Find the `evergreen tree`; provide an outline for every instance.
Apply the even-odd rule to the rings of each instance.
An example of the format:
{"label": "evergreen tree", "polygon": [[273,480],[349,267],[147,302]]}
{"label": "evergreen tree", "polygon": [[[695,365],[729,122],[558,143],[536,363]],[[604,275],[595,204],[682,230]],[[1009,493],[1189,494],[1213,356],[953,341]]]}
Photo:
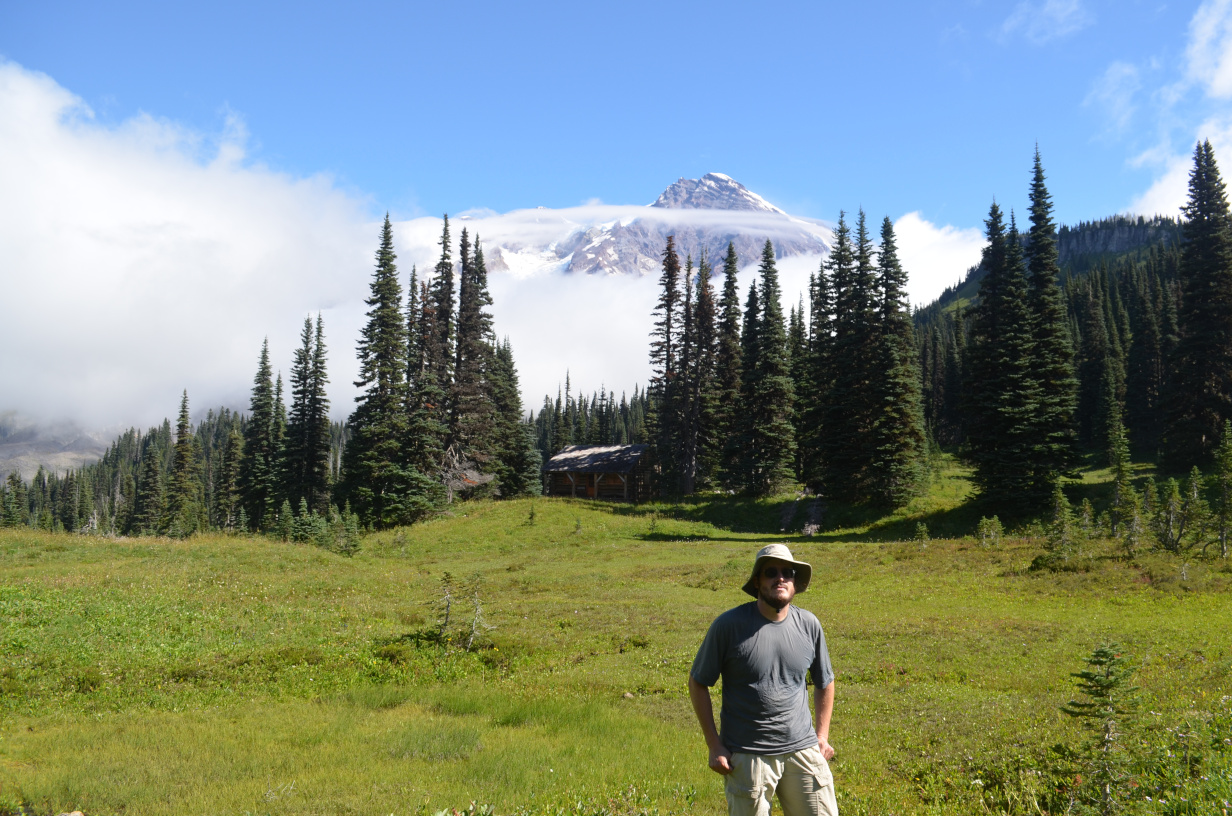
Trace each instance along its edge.
{"label": "evergreen tree", "polygon": [[[752,354],[746,347],[745,354],[747,377],[743,412],[744,428],[741,473],[743,490],[753,495],[770,495],[791,481],[795,450],[793,422],[794,395],[787,358],[786,329],[781,308],[781,296],[773,244],[767,239],[759,268],[760,312],[754,319],[756,347]],[[749,302],[757,304],[752,294]]]}
{"label": "evergreen tree", "polygon": [[184,391],[177,421],[173,463],[166,488],[165,505],[159,530],[173,537],[187,537],[202,527],[203,506],[201,501],[200,454],[190,425],[188,397]]}
{"label": "evergreen tree", "polygon": [[1226,192],[1209,140],[1197,145],[1189,181],[1189,198],[1182,210],[1185,217],[1180,273],[1183,291],[1178,317],[1180,339],[1172,356],[1172,377],[1166,400],[1167,429],[1163,441],[1163,467],[1177,472],[1192,464],[1208,464],[1218,442],[1224,420],[1232,419],[1232,222]]}
{"label": "evergreen tree", "polygon": [[511,346],[507,338],[503,344],[498,344],[492,359],[491,380],[497,419],[495,431],[496,443],[494,449],[496,471],[502,496],[538,495],[543,491],[540,474],[542,459],[535,443],[534,427],[523,421],[519,382]]}
{"label": "evergreen tree", "polygon": [[7,477],[4,494],[4,501],[0,518],[0,527],[17,527],[29,525],[29,501],[28,490],[18,471],[14,470]]}
{"label": "evergreen tree", "polygon": [[285,449],[285,478],[283,488],[288,499],[294,504],[306,500],[311,511],[326,513],[329,506],[329,473],[330,439],[329,404],[325,386],[328,381],[322,317],[318,315],[314,332],[312,320],[306,317],[301,336],[301,346],[295,353],[291,373],[292,406],[288,420]]}
{"label": "evergreen tree", "polygon": [[[805,326],[804,304],[802,295],[797,306],[792,306],[789,312],[787,338],[787,353],[789,370],[793,386],[793,392],[799,397],[807,393],[808,387],[806,382],[808,369],[808,344]],[[802,454],[805,446],[799,442],[805,437],[805,416],[803,410],[796,410],[794,414],[794,436],[797,441],[796,457],[793,467],[797,481],[803,480],[803,467]]]}
{"label": "evergreen tree", "polygon": [[693,364],[690,376],[691,387],[689,425],[692,435],[690,443],[696,460],[693,487],[709,485],[715,476],[723,442],[716,435],[717,416],[719,409],[719,382],[716,367],[719,343],[715,296],[711,281],[712,269],[707,257],[703,252],[695,284],[695,304],[693,319]]}
{"label": "evergreen tree", "polygon": [[1038,386],[1038,401],[1032,422],[1035,444],[1031,459],[1031,476],[1024,499],[1040,508],[1044,505],[1061,475],[1069,473],[1076,465],[1074,421],[1078,386],[1073,371],[1073,347],[1060,288],[1056,231],[1052,216],[1052,206],[1038,149],[1035,153],[1033,178],[1030,191],[1030,227],[1028,247],[1028,268],[1030,275],[1030,295],[1034,320],[1033,366]]}
{"label": "evergreen tree", "polygon": [[323,514],[327,512],[330,505],[330,455],[332,446],[330,412],[330,404],[326,387],[328,382],[327,365],[327,348],[324,342],[323,320],[319,312],[314,332],[309,412],[308,453],[305,457],[305,496],[310,510]]}
{"label": "evergreen tree", "polygon": [[1125,812],[1125,800],[1130,795],[1131,767],[1133,760],[1125,744],[1126,732],[1136,719],[1136,687],[1129,686],[1134,671],[1117,644],[1102,644],[1086,660],[1087,668],[1072,675],[1084,699],[1071,701],[1060,709],[1066,714],[1079,720],[1092,735],[1077,755],[1083,772],[1077,775],[1081,805],[1102,816],[1112,816]]}
{"label": "evergreen tree", "polygon": [[243,448],[243,438],[238,429],[232,426],[227,437],[220,466],[216,471],[216,481],[214,495],[214,504],[215,510],[213,520],[215,526],[228,532],[234,531],[238,528],[240,505],[239,477]]}
{"label": "evergreen tree", "polygon": [[355,384],[363,391],[356,399],[357,405],[349,420],[351,439],[344,451],[342,495],[365,525],[380,528],[411,523],[431,509],[431,490],[429,478],[407,466],[403,446],[408,426],[405,383],[407,344],[401,306],[401,288],[397,275],[390,220],[387,215],[384,221],[369,298],[365,301],[369,309],[357,351],[360,364],[360,377]]}
{"label": "evergreen tree", "polygon": [[[444,466],[444,454],[448,429],[444,419],[445,392],[437,379],[437,368],[430,364],[429,352],[433,344],[435,306],[426,284],[420,284],[417,293],[415,274],[413,269],[407,309],[408,345],[407,377],[409,384],[406,407],[407,429],[403,446],[404,466],[417,473],[433,477],[441,473]],[[444,497],[443,487],[434,487],[431,499],[435,503]]]}
{"label": "evergreen tree", "polygon": [[244,431],[243,457],[240,464],[239,479],[240,503],[253,530],[264,530],[271,519],[277,506],[275,502],[279,491],[279,465],[280,453],[278,449],[275,391],[269,357],[268,338],[263,343],[251,398],[248,422]]}
{"label": "evergreen tree", "polygon": [[456,447],[459,455],[476,462],[485,470],[489,468],[496,446],[498,420],[489,374],[493,364],[493,349],[489,340],[492,330],[492,317],[486,309],[493,303],[487,286],[487,274],[482,249],[476,236],[473,259],[469,254],[467,231],[463,229],[461,251],[463,261],[460,279],[454,371],[450,400],[451,410],[450,443]]}
{"label": "evergreen tree", "polygon": [[[799,438],[801,479],[807,486],[816,491],[822,489],[824,480],[822,453],[825,446],[825,428],[828,398],[833,382],[831,370],[834,338],[833,301],[830,278],[824,261],[815,276],[810,276],[810,310],[806,366],[796,394],[801,434]],[[849,233],[841,214],[838,232],[836,231],[836,251],[845,257],[850,252]],[[840,256],[839,263],[847,262]],[[842,247],[839,247],[840,230]]]}
{"label": "evergreen tree", "polygon": [[673,492],[679,489],[679,481],[681,425],[678,371],[680,348],[682,315],[681,267],[675,246],[674,236],[668,236],[663,254],[659,299],[654,312],[656,319],[651,333],[650,360],[652,372],[651,382],[652,432],[663,485]]}
{"label": "evergreen tree", "polygon": [[148,535],[157,533],[160,519],[163,515],[163,489],[161,459],[161,452],[152,438],[147,437],[141,459],[141,472],[137,483],[133,509],[130,519],[129,532],[140,535]]}
{"label": "evergreen tree", "polygon": [[875,372],[870,378],[875,409],[870,435],[873,458],[869,471],[869,498],[876,503],[892,506],[902,505],[918,491],[926,447],[920,401],[920,378],[906,292],[907,275],[899,263],[892,221],[887,217],[883,220],[878,267],[877,293],[880,307]]}
{"label": "evergreen tree", "polygon": [[742,368],[740,302],[737,278],[738,272],[738,259],[733,243],[729,242],[723,265],[723,290],[718,307],[717,343],[715,364],[716,372],[716,409],[712,431],[719,478],[730,483],[735,464],[731,454],[736,448],[732,441],[737,432]]}
{"label": "evergreen tree", "polygon": [[[860,502],[871,498],[871,468],[876,454],[871,432],[880,410],[873,392],[873,382],[883,374],[876,370],[878,341],[878,307],[875,290],[876,280],[871,239],[867,229],[865,215],[861,209],[858,214],[855,239],[839,252],[838,230],[830,261],[835,301],[833,359],[840,362],[832,367],[826,403],[824,445],[822,452],[825,491],[828,496],[841,501]],[[845,228],[844,217],[840,215],[839,230]]]}
{"label": "evergreen tree", "polygon": [[1022,514],[1039,508],[1028,498],[1034,454],[1033,421],[1037,411],[1039,387],[1035,374],[1033,323],[1027,297],[1027,285],[1023,272],[1017,230],[1012,228],[1007,238],[1000,208],[993,202],[986,223],[988,242],[981,262],[986,271],[980,286],[979,299],[972,315],[964,396],[967,408],[967,429],[968,455],[975,467],[974,480],[983,499],[1012,513]]}
{"label": "evergreen tree", "polygon": [[[426,313],[426,364],[433,374],[439,387],[447,390],[453,379],[454,346],[455,330],[453,319],[455,302],[454,269],[452,258],[448,217],[445,215],[441,241],[441,256],[436,265],[426,301],[430,301],[430,308]],[[440,405],[440,419],[447,422],[449,413],[445,404]],[[469,266],[469,256],[465,260]]]}

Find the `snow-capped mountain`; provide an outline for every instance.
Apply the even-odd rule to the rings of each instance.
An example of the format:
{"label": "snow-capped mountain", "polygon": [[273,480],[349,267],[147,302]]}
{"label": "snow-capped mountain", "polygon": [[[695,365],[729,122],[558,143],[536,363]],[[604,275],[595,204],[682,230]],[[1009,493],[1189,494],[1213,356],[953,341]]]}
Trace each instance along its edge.
{"label": "snow-capped mountain", "polygon": [[787,215],[784,211],[774,206],[727,175],[719,173],[709,173],[698,180],[681,178],[667,188],[651,206],[672,209],[711,209],[760,211]]}
{"label": "snow-capped mountain", "polygon": [[[828,255],[832,239],[831,230],[821,221],[789,215],[725,174],[711,173],[699,179],[678,179],[649,206],[596,204],[563,209],[535,208],[499,214],[488,211],[472,211],[451,219],[455,232],[464,227],[481,238],[488,271],[526,277],[546,272],[639,276],[658,273],[667,236],[673,235],[682,260],[690,254],[696,263],[705,254],[715,266],[721,264],[729,242],[734,244],[742,267],[758,263],[766,240],[771,240],[779,258]],[[413,259],[422,266],[434,264],[440,224],[438,219],[420,219],[402,224],[399,232],[410,233],[410,245],[416,248]]]}

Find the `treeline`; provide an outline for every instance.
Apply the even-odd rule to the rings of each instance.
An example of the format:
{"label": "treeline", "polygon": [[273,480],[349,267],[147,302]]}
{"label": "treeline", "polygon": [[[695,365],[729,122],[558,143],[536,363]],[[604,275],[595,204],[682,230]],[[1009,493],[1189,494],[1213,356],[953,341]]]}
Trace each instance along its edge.
{"label": "treeline", "polygon": [[358,344],[361,395],[347,423],[331,423],[323,319],[306,319],[290,372],[290,406],[286,405],[282,377],[272,371],[267,340],[261,350],[247,415],[220,409],[192,428],[185,392],[173,433],[170,421],[144,434],[131,430],[120,437],[96,464],[60,476],[40,470],[29,486],[14,472],[0,487],[0,525],[124,534],[185,536],[203,530],[256,531],[348,549],[359,529],[411,523],[456,496],[540,493],[540,459],[534,427],[523,420],[517,373],[510,344],[494,337],[483,249],[462,230],[457,269],[446,217],[439,263],[422,282],[412,268],[405,299],[397,271],[389,217],[385,217],[367,304],[370,310]]}
{"label": "treeline", "polygon": [[533,425],[537,448],[544,462],[565,447],[572,445],[624,445],[642,443],[647,440],[645,419],[649,406],[648,393],[635,387],[631,400],[623,392],[618,403],[615,393],[607,391],[605,387],[591,394],[589,400],[583,395],[572,396],[570,379],[567,373],[563,395],[559,391],[554,401],[547,395],[537,417],[532,411],[529,422]]}

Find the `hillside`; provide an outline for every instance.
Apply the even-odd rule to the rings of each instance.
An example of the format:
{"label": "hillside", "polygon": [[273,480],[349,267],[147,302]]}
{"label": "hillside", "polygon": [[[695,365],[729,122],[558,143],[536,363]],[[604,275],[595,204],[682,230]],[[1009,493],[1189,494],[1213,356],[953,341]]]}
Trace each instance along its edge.
{"label": "hillside", "polygon": [[[1058,231],[1058,256],[1063,275],[1080,277],[1103,264],[1111,265],[1123,259],[1136,259],[1143,251],[1161,243],[1170,247],[1181,239],[1181,223],[1175,219],[1158,216],[1149,219],[1118,215],[1097,221],[1083,222],[1075,226],[1061,226]],[[945,290],[937,300],[916,312],[917,325],[927,324],[938,314],[952,309],[955,304],[969,301],[977,296],[984,270],[978,265],[969,269],[960,283]],[[1024,233],[1022,245],[1028,244]]]}

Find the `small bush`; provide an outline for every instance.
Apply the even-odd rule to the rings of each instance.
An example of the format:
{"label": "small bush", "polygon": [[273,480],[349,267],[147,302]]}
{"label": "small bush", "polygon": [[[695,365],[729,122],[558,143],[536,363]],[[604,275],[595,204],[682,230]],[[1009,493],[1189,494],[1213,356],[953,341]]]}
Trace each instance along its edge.
{"label": "small bush", "polygon": [[1004,533],[1003,527],[998,516],[995,515],[990,518],[982,517],[977,526],[977,536],[981,544],[986,547],[995,546],[1000,544]]}
{"label": "small bush", "polygon": [[72,687],[77,693],[84,694],[91,693],[101,686],[104,679],[102,675],[96,668],[90,667],[78,671],[72,675],[71,680]]}

